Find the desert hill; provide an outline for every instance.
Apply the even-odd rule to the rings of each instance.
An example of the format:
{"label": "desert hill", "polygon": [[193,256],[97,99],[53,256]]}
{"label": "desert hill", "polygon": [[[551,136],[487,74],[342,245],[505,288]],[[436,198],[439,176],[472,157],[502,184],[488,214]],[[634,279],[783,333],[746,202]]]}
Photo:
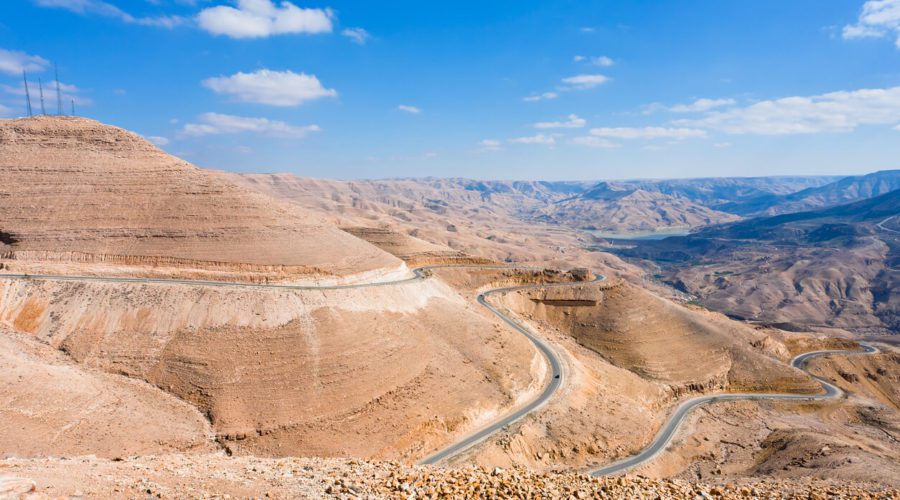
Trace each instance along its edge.
{"label": "desert hill", "polygon": [[[4,453],[28,456],[57,448],[68,453],[115,457],[130,453],[193,452],[215,447],[237,454],[276,455],[343,455],[417,459],[537,391],[546,376],[531,344],[435,278],[370,288],[296,290],[162,283],[0,279],[0,323],[31,343],[4,342],[4,413],[22,433],[4,444]],[[219,173],[203,170],[164,153],[133,133],[81,118],[43,117],[0,121],[0,225],[3,243],[0,273],[40,271],[71,274],[183,276],[185,268],[198,272],[227,271],[239,279],[378,280],[387,276],[408,277],[407,265],[395,256],[340,229],[316,213],[236,186]],[[441,256],[445,248],[408,238],[390,249]],[[69,407],[94,399],[94,416]],[[35,392],[60,395],[41,399],[42,411],[35,411]],[[64,390],[68,379],[81,381],[77,392]],[[84,437],[96,428],[105,428],[94,443]],[[170,423],[169,427],[146,423],[146,418]],[[125,409],[139,414],[119,418]]]}
{"label": "desert hill", "polygon": [[691,235],[654,242],[645,242],[619,252],[627,256],[653,260],[665,269],[666,279],[688,292],[697,294],[704,304],[740,317],[797,326],[829,326],[854,329],[860,332],[898,329],[897,261],[900,256],[899,233],[890,226],[893,217],[900,212],[900,189],[883,195],[853,203],[820,210],[753,219],[702,230]]}
{"label": "desert hill", "polygon": [[261,196],[165,153],[134,133],[82,118],[44,116],[0,121],[0,251],[19,260],[34,258],[71,262],[132,264],[143,263],[207,269],[214,268],[254,271],[276,271],[286,276],[345,276],[389,272],[399,269],[403,263],[388,254],[328,224],[314,213]]}
{"label": "desert hill", "polygon": [[849,176],[821,186],[812,187],[788,194],[766,194],[742,200],[732,200],[719,206],[721,210],[745,216],[761,216],[814,210],[853,202],[881,195],[900,188],[900,170],[887,170],[859,176]]}
{"label": "desert hill", "polygon": [[623,233],[638,231],[652,231],[671,228],[689,228],[729,222],[739,218],[733,215],[712,210],[687,199],[613,183],[599,183],[586,192],[571,198],[560,200],[529,215],[535,219],[560,225],[578,228]]}

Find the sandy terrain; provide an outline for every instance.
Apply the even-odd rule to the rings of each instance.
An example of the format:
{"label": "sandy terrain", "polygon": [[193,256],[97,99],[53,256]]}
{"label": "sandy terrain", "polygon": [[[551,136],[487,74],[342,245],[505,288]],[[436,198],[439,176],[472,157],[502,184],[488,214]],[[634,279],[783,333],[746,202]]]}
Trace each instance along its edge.
{"label": "sandy terrain", "polygon": [[431,467],[406,467],[393,463],[330,459],[296,458],[275,460],[250,457],[229,458],[218,455],[187,457],[177,455],[132,459],[116,462],[86,458],[0,461],[0,487],[18,485],[34,489],[38,499],[59,496],[79,497],[176,498],[192,497],[235,498],[435,498],[520,498],[538,496],[553,498],[780,498],[789,499],[836,498],[881,499],[896,498],[900,491],[882,485],[822,480],[748,480],[717,483],[679,480],[657,480],[640,477],[608,478],[600,479],[572,473],[536,473],[523,470],[488,469],[468,467],[448,471]]}
{"label": "sandy terrain", "polygon": [[0,281],[0,320],[62,351],[83,364],[146,381],[196,406],[209,417],[218,436],[233,452],[272,455],[336,455],[416,458],[527,396],[541,385],[539,356],[525,339],[498,325],[436,279],[388,287],[322,291],[269,290],[153,284]]}
{"label": "sandy terrain", "polygon": [[14,333],[0,326],[0,418],[4,422],[0,438],[0,450],[4,456],[42,456],[95,455],[103,457],[116,457],[181,452],[209,452],[216,449],[209,424],[196,408],[150,385],[119,375],[114,375],[79,365],[60,352],[25,335]]}
{"label": "sandy terrain", "polygon": [[322,275],[351,275],[400,266],[400,261],[327,223],[317,215],[246,190],[165,153],[133,133],[83,118],[57,117],[0,120],[0,232],[6,235],[0,246],[0,257],[26,260],[153,265],[193,268],[217,268],[246,271],[277,272],[291,276]]}

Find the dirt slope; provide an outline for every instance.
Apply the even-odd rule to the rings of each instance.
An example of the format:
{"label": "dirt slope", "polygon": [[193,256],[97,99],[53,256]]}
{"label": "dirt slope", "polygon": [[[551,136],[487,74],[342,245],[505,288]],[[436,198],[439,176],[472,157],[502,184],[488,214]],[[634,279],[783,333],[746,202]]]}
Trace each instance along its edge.
{"label": "dirt slope", "polygon": [[87,368],[74,363],[63,354],[27,336],[14,333],[0,326],[0,418],[3,422],[3,430],[0,434],[0,453],[6,456],[41,456],[94,455],[111,458],[118,457],[179,452],[210,452],[216,449],[209,424],[194,407],[145,383]]}
{"label": "dirt slope", "polygon": [[[475,304],[468,304],[436,278],[402,285],[342,290],[281,290],[153,284],[0,280],[0,321],[63,351],[82,364],[146,381],[193,405],[210,418],[218,439],[235,453],[279,456],[298,455],[418,458],[532,394],[540,387],[545,376],[539,355],[521,335],[500,326]],[[19,399],[25,384],[7,386],[10,398]]]}
{"label": "dirt slope", "polygon": [[582,194],[553,203],[531,214],[535,219],[569,227],[623,233],[681,227],[686,228],[715,224],[737,220],[737,216],[711,209],[687,199],[657,192],[652,192],[613,183],[599,183],[590,190]]}
{"label": "dirt slope", "polygon": [[131,264],[163,264],[202,267],[214,266],[266,271],[273,266],[293,275],[351,275],[399,268],[400,261],[333,226],[312,213],[236,186],[219,176],[164,153],[135,134],[83,118],[41,117],[0,121],[0,231],[3,235],[0,252],[13,252],[17,258]]}

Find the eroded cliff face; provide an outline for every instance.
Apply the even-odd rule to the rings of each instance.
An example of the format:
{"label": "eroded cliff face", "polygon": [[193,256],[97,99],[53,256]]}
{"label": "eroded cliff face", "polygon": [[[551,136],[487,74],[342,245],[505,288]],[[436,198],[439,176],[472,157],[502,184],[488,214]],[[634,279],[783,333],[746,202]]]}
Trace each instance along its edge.
{"label": "eroded cliff face", "polygon": [[234,453],[265,455],[341,455],[416,459],[539,390],[546,376],[539,356],[525,338],[496,324],[435,278],[400,285],[344,290],[280,290],[157,284],[0,280],[0,321],[68,354],[82,365],[143,380],[192,405],[208,417],[219,441]]}
{"label": "eroded cliff face", "polygon": [[553,289],[520,291],[505,295],[502,299],[505,306],[531,319],[568,333],[581,345],[595,352],[618,367],[624,368],[648,380],[665,384],[674,396],[692,392],[703,392],[726,389],[760,391],[775,390],[815,392],[819,386],[803,374],[770,355],[770,350],[760,347],[767,336],[721,315],[684,308],[627,283],[617,282]]}
{"label": "eroded cliff face", "polygon": [[133,133],[83,118],[59,117],[40,117],[0,121],[0,230],[4,235],[0,252],[19,259],[35,258],[193,267],[258,266],[262,272],[272,265],[291,276],[349,275],[399,266],[400,260],[324,222],[322,218],[295,206],[281,203],[228,182],[219,175],[195,167],[160,150]]}

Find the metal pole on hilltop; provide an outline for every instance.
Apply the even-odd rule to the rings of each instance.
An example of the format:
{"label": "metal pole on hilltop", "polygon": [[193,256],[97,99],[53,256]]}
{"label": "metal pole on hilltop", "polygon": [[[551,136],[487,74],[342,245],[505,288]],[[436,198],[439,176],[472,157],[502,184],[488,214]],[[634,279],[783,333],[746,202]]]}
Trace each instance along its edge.
{"label": "metal pole on hilltop", "polygon": [[42,80],[43,79],[39,78],[39,91],[41,103],[41,113],[42,115],[46,115],[45,103],[44,98],[42,87]]}
{"label": "metal pole on hilltop", "polygon": [[27,109],[29,117],[33,117],[32,105],[31,103],[30,94],[28,86],[27,77],[25,70],[23,70],[23,78],[25,90]]}
{"label": "metal pole on hilltop", "polygon": [[57,97],[57,101],[58,111],[57,115],[63,115],[63,109],[61,91],[60,84],[58,76],[58,67],[55,63],[54,67],[55,69],[55,77]]}

